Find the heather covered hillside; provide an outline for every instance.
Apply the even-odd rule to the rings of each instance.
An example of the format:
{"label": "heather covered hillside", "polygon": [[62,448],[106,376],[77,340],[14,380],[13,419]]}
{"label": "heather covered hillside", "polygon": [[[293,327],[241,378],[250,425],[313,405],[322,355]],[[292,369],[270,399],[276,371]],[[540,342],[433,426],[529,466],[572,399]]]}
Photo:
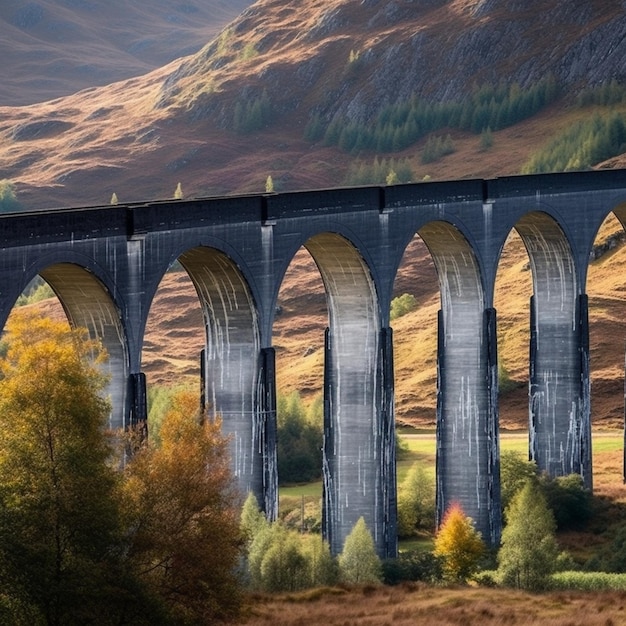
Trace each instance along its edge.
{"label": "heather covered hillside", "polygon": [[[186,196],[262,191],[269,174],[276,190],[386,181],[391,169],[397,174],[391,181],[495,176],[520,172],[538,149],[597,113],[602,119],[625,108],[619,81],[626,79],[626,10],[620,1],[522,2],[515,0],[323,0],[259,0],[240,14],[198,52],[147,74],[27,107],[0,107],[0,177],[14,181],[24,208],[107,203],[114,191],[121,202],[171,196],[179,181]],[[574,163],[587,168],[622,153],[621,135],[608,150],[594,151]],[[153,14],[202,25],[204,13],[186,13],[177,5],[165,14],[155,6]],[[10,67],[14,67],[20,49],[27,60],[29,51],[18,44],[25,30],[7,29],[15,38]],[[582,94],[617,80],[611,97]],[[87,68],[102,57],[96,46],[90,59],[88,46],[80,56]],[[151,45],[138,43],[136,50],[150,49]]]}

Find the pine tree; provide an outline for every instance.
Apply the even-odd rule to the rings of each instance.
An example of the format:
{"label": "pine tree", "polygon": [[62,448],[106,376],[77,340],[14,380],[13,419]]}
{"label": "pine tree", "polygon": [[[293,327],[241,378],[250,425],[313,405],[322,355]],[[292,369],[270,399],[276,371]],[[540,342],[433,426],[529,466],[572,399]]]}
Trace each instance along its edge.
{"label": "pine tree", "polygon": [[20,209],[20,204],[17,199],[16,195],[15,186],[10,180],[2,179],[0,182],[0,212],[17,211]]}
{"label": "pine tree", "polygon": [[553,514],[548,507],[544,496],[535,480],[529,480],[513,499],[505,513],[507,523],[502,534],[502,545],[498,554],[498,572],[504,584],[523,589],[538,590],[543,588],[554,569],[558,551],[555,535],[556,526]]}
{"label": "pine tree", "polygon": [[341,580],[348,583],[379,583],[382,579],[382,564],[376,552],[372,536],[366,525],[363,516],[357,522],[350,533],[346,538],[342,553],[338,556],[339,574]]}

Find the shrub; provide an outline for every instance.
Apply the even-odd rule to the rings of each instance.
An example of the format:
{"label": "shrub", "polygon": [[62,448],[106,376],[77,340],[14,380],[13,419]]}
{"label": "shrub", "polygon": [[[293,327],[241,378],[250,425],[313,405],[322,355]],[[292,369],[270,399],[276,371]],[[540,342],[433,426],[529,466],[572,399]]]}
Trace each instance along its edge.
{"label": "shrub", "polygon": [[582,477],[577,474],[551,478],[544,474],[540,480],[541,488],[554,515],[558,530],[580,529],[592,517],[592,494],[584,485]]}
{"label": "shrub", "polygon": [[405,293],[391,300],[390,315],[390,320],[394,320],[414,310],[417,306],[417,299],[411,294]]}
{"label": "shrub", "polygon": [[396,559],[387,559],[382,562],[383,582],[389,585],[395,585],[405,581],[421,581],[431,583],[441,580],[442,576],[442,560],[430,552],[411,551],[400,553]]}
{"label": "shrub", "polygon": [[572,590],[589,592],[596,591],[626,591],[626,574],[621,574],[598,572],[562,571],[554,574],[550,577],[548,585],[551,590]]}

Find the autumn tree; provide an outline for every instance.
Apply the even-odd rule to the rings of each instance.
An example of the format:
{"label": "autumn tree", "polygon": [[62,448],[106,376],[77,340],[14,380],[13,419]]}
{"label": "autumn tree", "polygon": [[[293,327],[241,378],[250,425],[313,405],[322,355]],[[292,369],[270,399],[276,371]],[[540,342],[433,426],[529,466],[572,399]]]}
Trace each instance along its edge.
{"label": "autumn tree", "polygon": [[507,523],[502,534],[502,544],[498,554],[498,572],[504,584],[519,588],[534,590],[543,588],[549,576],[554,570],[558,553],[558,549],[554,533],[556,528],[554,517],[547,504],[545,497],[539,487],[536,480],[528,480],[525,485],[514,497],[505,513]]}
{"label": "autumn tree", "polygon": [[447,579],[457,581],[465,581],[476,571],[479,562],[485,551],[485,546],[480,534],[474,527],[472,519],[466,516],[459,504],[452,504],[447,511],[435,539],[434,550],[435,556],[441,557],[443,561],[443,573]]}
{"label": "autumn tree", "polygon": [[105,431],[109,407],[102,394],[106,382],[97,365],[104,355],[99,343],[89,339],[83,330],[70,330],[67,324],[39,317],[35,313],[21,309],[10,318],[5,330],[6,355],[0,362],[0,582],[3,596],[9,607],[3,623],[116,623],[114,607],[135,602],[121,559],[121,520],[117,503],[118,475],[109,463],[112,453]]}
{"label": "autumn tree", "polygon": [[346,538],[343,549],[338,558],[339,576],[342,581],[350,583],[379,583],[382,579],[382,563],[376,552],[373,539],[363,517],[361,517]]}
{"label": "autumn tree", "polygon": [[236,569],[244,543],[239,527],[239,498],[229,466],[227,439],[221,433],[221,422],[202,419],[199,415],[198,399],[192,392],[183,390],[175,396],[161,426],[159,446],[148,445],[139,451],[128,465],[125,485],[129,514],[129,527],[132,531],[129,547],[129,558],[137,575],[150,594],[161,606],[165,615],[163,622],[176,624],[205,623],[238,615],[241,603],[241,594]]}

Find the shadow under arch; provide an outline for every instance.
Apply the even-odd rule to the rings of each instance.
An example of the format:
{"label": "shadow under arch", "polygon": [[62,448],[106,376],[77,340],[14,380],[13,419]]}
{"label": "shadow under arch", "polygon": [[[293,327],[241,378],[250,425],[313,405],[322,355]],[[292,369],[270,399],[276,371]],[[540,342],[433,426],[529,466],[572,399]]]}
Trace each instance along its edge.
{"label": "shadow under arch", "polygon": [[242,493],[252,492],[268,517],[275,520],[277,512],[277,486],[275,459],[275,435],[272,439],[273,420],[268,420],[268,413],[275,402],[273,388],[274,362],[272,353],[261,349],[257,309],[248,284],[241,270],[227,254],[215,248],[201,246],[184,251],[178,259],[192,281],[201,304],[206,336],[206,346],[202,362],[202,403],[212,417],[221,419],[223,432],[230,440],[231,466]]}
{"label": "shadow under arch", "polygon": [[587,487],[591,488],[592,484],[588,325],[588,305],[586,295],[581,294],[574,256],[566,234],[553,217],[541,211],[534,211],[524,215],[514,226],[523,242],[529,257],[532,274],[533,293],[530,308],[529,441],[529,455],[537,464],[539,470],[547,472],[552,477],[576,473],[581,475]]}
{"label": "shadow under arch", "polygon": [[320,271],[326,294],[328,314],[328,326],[325,337],[324,394],[323,531],[333,554],[341,553],[346,538],[358,520],[363,517],[373,537],[378,554],[383,557],[397,555],[397,542],[395,522],[395,446],[392,404],[392,371],[383,371],[391,366],[391,335],[380,328],[380,314],[375,284],[366,262],[356,246],[343,236],[333,232],[323,232],[308,239],[304,244]]}
{"label": "shadow under arch", "polygon": [[444,514],[453,503],[458,503],[471,518],[487,543],[493,546],[498,545],[501,531],[498,424],[497,415],[497,366],[494,310],[485,308],[485,294],[478,260],[469,242],[460,230],[448,222],[432,221],[417,231],[432,255],[440,286],[441,308],[439,312],[437,360],[438,387],[437,408],[437,525],[441,523]]}
{"label": "shadow under arch", "polygon": [[39,271],[39,275],[48,283],[58,298],[72,327],[82,327],[87,329],[90,337],[100,339],[108,354],[108,359],[102,367],[111,378],[107,388],[111,403],[111,414],[109,420],[109,427],[114,430],[122,429],[128,426],[131,418],[128,403],[128,356],[127,339],[120,312],[107,288],[95,274],[78,264],[66,262],[61,262],[50,265]]}

